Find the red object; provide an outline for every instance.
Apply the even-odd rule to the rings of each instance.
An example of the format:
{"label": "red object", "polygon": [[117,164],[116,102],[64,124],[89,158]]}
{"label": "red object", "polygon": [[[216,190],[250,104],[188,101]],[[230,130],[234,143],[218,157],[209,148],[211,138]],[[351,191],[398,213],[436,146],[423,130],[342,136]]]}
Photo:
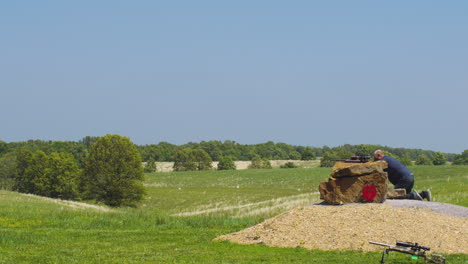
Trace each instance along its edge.
{"label": "red object", "polygon": [[373,201],[375,198],[377,194],[377,190],[375,186],[368,184],[370,185],[365,185],[362,189],[362,194],[364,198],[368,201]]}

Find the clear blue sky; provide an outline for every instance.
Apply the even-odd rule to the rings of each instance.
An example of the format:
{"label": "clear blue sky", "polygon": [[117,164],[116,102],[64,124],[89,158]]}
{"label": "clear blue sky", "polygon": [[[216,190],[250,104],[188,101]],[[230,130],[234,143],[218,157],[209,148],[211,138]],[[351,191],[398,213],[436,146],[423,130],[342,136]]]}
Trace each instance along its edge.
{"label": "clear blue sky", "polygon": [[0,140],[11,142],[32,139],[77,141],[86,136],[101,136],[109,133],[127,136],[136,144],[150,144],[165,141],[175,144],[213,140],[234,140],[242,144],[255,144],[270,141],[307,146],[336,146],[346,144],[373,144],[459,153],[468,148],[468,1],[395,0],[391,1],[260,1],[18,1],[0,2],[0,92]]}

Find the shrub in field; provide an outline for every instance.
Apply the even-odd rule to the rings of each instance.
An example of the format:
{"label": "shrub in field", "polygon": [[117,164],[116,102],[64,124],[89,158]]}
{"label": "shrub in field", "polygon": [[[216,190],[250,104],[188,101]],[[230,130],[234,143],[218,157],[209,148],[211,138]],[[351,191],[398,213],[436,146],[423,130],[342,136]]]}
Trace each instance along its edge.
{"label": "shrub in field", "polygon": [[212,159],[208,154],[207,152],[201,149],[194,149],[196,150],[192,150],[191,153],[193,156],[197,170],[208,170],[212,169]]}
{"label": "shrub in field", "polygon": [[432,160],[432,163],[435,165],[445,165],[446,163],[446,159],[443,153],[439,152],[438,151]]}
{"label": "shrub in field", "polygon": [[466,150],[464,150],[461,154],[456,156],[453,162],[453,165],[468,165],[468,149]]}
{"label": "shrub in field", "polygon": [[76,199],[78,196],[78,180],[81,172],[73,157],[70,153],[52,153],[49,155],[41,151],[34,153],[28,151],[24,151],[18,154],[18,174],[16,177],[14,189],[20,192],[29,193],[55,198],[66,199]]}
{"label": "shrub in field", "polygon": [[264,158],[263,160],[260,156],[256,156],[252,158],[251,163],[248,167],[250,169],[270,169],[272,168],[271,163],[268,159]]}
{"label": "shrub in field", "polygon": [[236,170],[236,166],[234,162],[230,157],[226,156],[222,156],[218,164],[218,170]]}
{"label": "shrub in field", "polygon": [[132,206],[138,201],[142,200],[145,192],[142,183],[144,176],[141,157],[135,145],[131,142],[129,138],[116,135],[107,135],[97,139],[92,145],[88,156],[84,164],[84,172],[82,178],[81,186],[86,198],[93,199],[104,203],[111,206],[118,206],[125,205]]}
{"label": "shrub in field", "polygon": [[150,158],[146,163],[146,165],[144,167],[144,172],[147,173],[155,172],[156,170],[155,160],[152,158]]}
{"label": "shrub in field", "polygon": [[418,156],[415,162],[415,165],[433,165],[432,161],[426,156],[426,155],[422,154]]}
{"label": "shrub in field", "polygon": [[291,162],[286,162],[285,164],[280,166],[280,168],[296,168],[298,167],[295,163]]}

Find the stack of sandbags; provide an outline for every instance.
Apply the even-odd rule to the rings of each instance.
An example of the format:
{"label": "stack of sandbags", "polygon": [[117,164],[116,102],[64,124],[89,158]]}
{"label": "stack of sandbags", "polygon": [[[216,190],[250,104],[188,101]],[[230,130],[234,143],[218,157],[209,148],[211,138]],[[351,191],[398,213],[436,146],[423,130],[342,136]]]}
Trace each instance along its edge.
{"label": "stack of sandbags", "polygon": [[388,189],[387,184],[387,173],[383,170],[387,168],[387,163],[384,161],[376,161],[378,162],[356,163],[337,162],[332,169],[328,182],[322,182],[319,186],[320,198],[324,200],[329,204],[362,203],[367,203],[371,202],[376,203],[381,203],[385,201]]}

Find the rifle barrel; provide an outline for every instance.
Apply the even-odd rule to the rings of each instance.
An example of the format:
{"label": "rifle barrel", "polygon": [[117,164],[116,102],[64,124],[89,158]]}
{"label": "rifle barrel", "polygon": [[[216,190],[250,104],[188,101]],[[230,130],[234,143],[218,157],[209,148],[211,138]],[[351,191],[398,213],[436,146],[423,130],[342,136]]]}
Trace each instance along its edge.
{"label": "rifle barrel", "polygon": [[378,242],[371,241],[367,241],[371,244],[373,244],[383,246],[390,247],[394,247],[394,245],[386,244]]}

